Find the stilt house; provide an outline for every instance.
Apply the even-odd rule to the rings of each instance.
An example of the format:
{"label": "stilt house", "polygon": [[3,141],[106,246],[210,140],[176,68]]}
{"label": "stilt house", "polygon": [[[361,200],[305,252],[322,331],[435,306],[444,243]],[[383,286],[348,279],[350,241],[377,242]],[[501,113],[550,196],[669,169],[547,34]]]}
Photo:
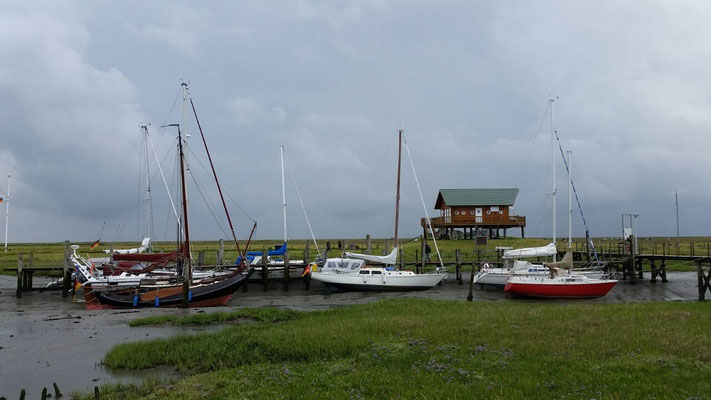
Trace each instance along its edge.
{"label": "stilt house", "polygon": [[[465,238],[475,238],[477,230],[483,230],[487,232],[489,237],[499,237],[502,229],[504,238],[509,228],[521,228],[521,237],[525,236],[526,217],[514,215],[513,207],[519,191],[517,188],[504,188],[502,189],[440,189],[435,204],[434,208],[440,211],[440,216],[432,218],[431,223],[436,235],[443,237],[454,238],[457,230],[463,231]],[[428,230],[425,217],[421,221],[424,237],[428,238]]]}

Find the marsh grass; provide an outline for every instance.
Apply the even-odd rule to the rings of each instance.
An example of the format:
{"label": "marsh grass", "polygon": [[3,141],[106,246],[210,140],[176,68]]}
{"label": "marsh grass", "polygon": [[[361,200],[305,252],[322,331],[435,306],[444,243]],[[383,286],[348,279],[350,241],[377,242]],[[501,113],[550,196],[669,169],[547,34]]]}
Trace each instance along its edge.
{"label": "marsh grass", "polygon": [[[260,323],[231,326],[219,332],[117,345],[106,355],[104,362],[109,368],[139,369],[168,365],[197,375],[179,381],[169,389],[158,387],[141,394],[149,398],[416,398],[564,398],[676,398],[701,397],[711,393],[711,383],[706,379],[711,371],[711,349],[706,345],[711,337],[711,305],[707,303],[573,304],[527,302],[471,303],[403,298],[303,314],[300,318],[278,324]],[[117,396],[122,389],[112,389]]]}
{"label": "marsh grass", "polygon": [[271,323],[285,321],[301,317],[304,314],[293,310],[270,307],[262,307],[260,308],[243,308],[232,312],[200,313],[186,316],[168,315],[164,315],[154,316],[136,319],[129,322],[129,326],[135,327],[142,326],[173,325],[206,325],[241,320],[248,320]]}

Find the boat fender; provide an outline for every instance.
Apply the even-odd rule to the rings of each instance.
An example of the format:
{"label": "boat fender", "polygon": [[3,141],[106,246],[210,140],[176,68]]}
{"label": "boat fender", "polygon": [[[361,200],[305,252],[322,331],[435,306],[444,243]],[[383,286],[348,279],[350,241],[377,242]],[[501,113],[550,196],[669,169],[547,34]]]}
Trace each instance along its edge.
{"label": "boat fender", "polygon": [[134,295],[133,302],[133,307],[137,307],[138,300],[138,296],[136,295]]}
{"label": "boat fender", "polygon": [[192,301],[192,291],[188,291],[188,302]]}
{"label": "boat fender", "polygon": [[158,296],[156,296],[155,299],[155,307],[159,307],[160,301]]}

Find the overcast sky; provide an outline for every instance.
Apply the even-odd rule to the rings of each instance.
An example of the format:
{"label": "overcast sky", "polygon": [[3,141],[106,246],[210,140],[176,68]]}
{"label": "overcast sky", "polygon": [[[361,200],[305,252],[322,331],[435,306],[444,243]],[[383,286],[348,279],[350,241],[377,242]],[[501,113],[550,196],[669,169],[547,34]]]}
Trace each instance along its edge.
{"label": "overcast sky", "polygon": [[[620,235],[620,213],[637,212],[640,236],[676,236],[675,191],[679,194],[681,235],[709,235],[711,119],[711,5],[704,1],[282,1],[207,2],[157,1],[86,2],[0,0],[0,193],[7,193],[7,174],[11,174],[10,242],[56,241],[137,240],[147,232],[141,180],[141,123],[150,123],[150,136],[170,188],[175,191],[175,129],[159,126],[182,121],[181,82],[187,82],[208,142],[240,238],[246,238],[253,218],[258,221],[257,238],[281,237],[280,143],[286,146],[290,238],[309,237],[294,185],[295,180],[317,237],[392,236],[398,127],[404,127],[428,211],[437,216],[434,203],[439,188],[519,187],[515,213],[527,216],[529,236],[551,235],[549,98],[557,96],[555,118],[562,145],[573,152],[573,175],[593,236]],[[196,239],[227,238],[225,220],[193,117],[187,124],[193,180],[190,187],[190,229]],[[401,235],[420,234],[419,220],[424,214],[407,156],[403,164]],[[155,162],[151,163],[155,237],[162,241],[176,236],[166,192]],[[566,230],[567,184],[561,157],[557,153],[559,234]],[[577,210],[573,235],[585,234]]]}

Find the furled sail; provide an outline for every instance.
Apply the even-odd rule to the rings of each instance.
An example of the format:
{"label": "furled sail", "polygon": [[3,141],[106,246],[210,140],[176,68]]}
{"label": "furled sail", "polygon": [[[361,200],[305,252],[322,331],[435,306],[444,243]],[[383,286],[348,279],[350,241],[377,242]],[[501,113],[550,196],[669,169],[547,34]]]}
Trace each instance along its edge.
{"label": "furled sail", "polygon": [[538,257],[542,257],[551,256],[557,253],[556,247],[554,243],[551,243],[546,246],[539,247],[523,248],[504,251],[503,258],[519,258]]}
{"label": "furled sail", "polygon": [[392,251],[389,255],[383,256],[379,256],[357,253],[351,253],[347,252],[345,253],[346,257],[360,259],[372,262],[384,264],[389,265],[395,265],[397,261],[398,247],[394,247]]}

